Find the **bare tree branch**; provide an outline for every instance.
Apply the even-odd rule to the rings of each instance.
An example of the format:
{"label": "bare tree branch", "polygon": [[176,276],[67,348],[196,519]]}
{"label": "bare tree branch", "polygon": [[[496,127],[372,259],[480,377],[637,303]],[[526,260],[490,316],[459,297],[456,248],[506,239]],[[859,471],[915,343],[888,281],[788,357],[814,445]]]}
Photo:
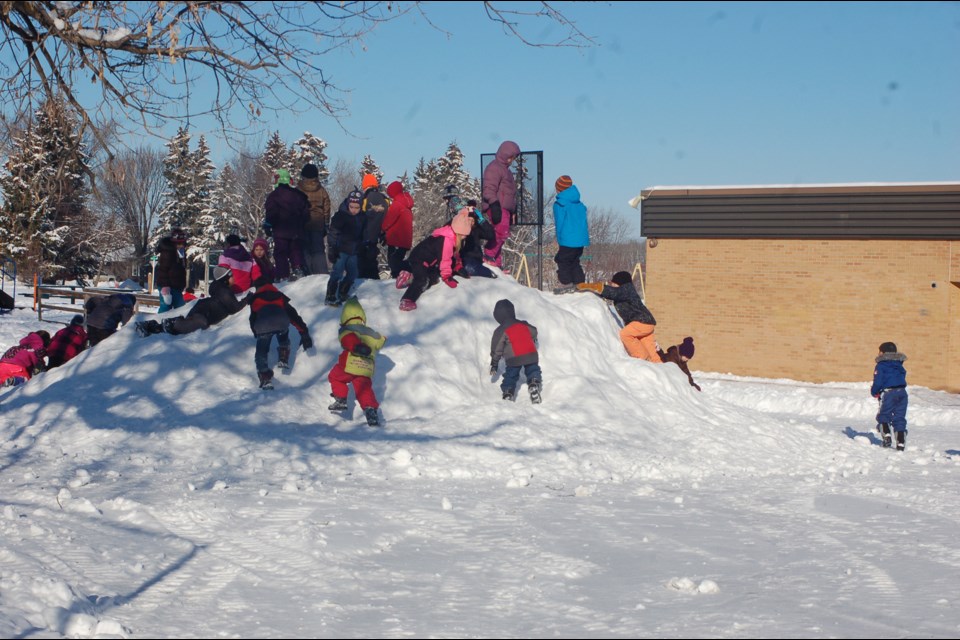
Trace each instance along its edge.
{"label": "bare tree branch", "polygon": [[[158,132],[170,123],[183,124],[200,115],[214,116],[227,140],[242,140],[259,133],[264,113],[321,113],[337,121],[347,113],[342,89],[333,83],[324,68],[325,54],[362,41],[379,25],[415,11],[424,16],[439,9],[425,2],[232,1],[100,2],[41,1],[0,2],[0,92],[7,114],[31,112],[36,101],[61,96],[75,108],[85,126],[103,148],[110,149],[109,123],[137,122],[147,133]],[[536,10],[522,10],[510,3],[482,2],[486,16],[503,26],[506,33],[531,46],[587,46],[594,42],[548,2],[539,3]],[[553,42],[537,42],[523,35],[544,22],[562,27],[563,31]],[[192,86],[213,88],[213,102],[206,104],[189,99]]]}

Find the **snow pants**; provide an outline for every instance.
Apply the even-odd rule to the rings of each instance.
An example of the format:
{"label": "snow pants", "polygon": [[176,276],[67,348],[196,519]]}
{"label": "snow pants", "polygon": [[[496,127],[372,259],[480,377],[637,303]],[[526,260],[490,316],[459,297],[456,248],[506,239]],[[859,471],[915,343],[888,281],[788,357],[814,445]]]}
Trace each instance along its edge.
{"label": "snow pants", "polygon": [[379,405],[372,387],[372,380],[370,377],[348,374],[339,363],[333,367],[328,376],[333,394],[338,398],[347,398],[349,391],[349,384],[352,383],[358,403],[363,409],[372,408],[377,409]]}
{"label": "snow pants", "polygon": [[635,321],[626,325],[619,333],[620,338],[625,348],[630,356],[656,363],[663,363],[657,351],[657,345],[654,335],[655,326]]}
{"label": "snow pants", "polygon": [[882,392],[880,408],[876,418],[878,423],[884,423],[892,425],[894,432],[903,432],[907,431],[906,413],[908,402],[908,394],[904,388],[888,389]]}

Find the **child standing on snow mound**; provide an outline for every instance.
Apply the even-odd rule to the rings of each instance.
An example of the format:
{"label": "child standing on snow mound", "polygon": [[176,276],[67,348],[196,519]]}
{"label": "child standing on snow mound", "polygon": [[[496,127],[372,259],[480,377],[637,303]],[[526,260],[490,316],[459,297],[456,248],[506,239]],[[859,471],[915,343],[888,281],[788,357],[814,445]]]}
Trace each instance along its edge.
{"label": "child standing on snow mound", "polygon": [[502,399],[511,401],[515,399],[516,387],[522,367],[524,371],[532,403],[537,404],[541,403],[542,373],[538,363],[537,338],[537,328],[527,322],[516,318],[514,306],[509,300],[503,299],[496,303],[493,315],[499,325],[493,334],[491,346],[491,376],[497,376],[499,361],[503,358],[506,366],[501,383]]}
{"label": "child standing on snow mound", "polygon": [[892,447],[891,427],[896,434],[897,450],[902,452],[905,448],[905,440],[907,433],[906,415],[908,400],[906,389],[906,373],[903,363],[906,359],[905,355],[898,352],[896,345],[890,341],[880,345],[875,368],[871,393],[881,403],[877,417],[878,427],[883,439],[883,447]]}
{"label": "child standing on snow mound", "polygon": [[580,192],[568,175],[563,175],[555,182],[556,195],[553,210],[558,248],[554,260],[557,265],[557,274],[559,285],[554,291],[555,295],[576,291],[576,285],[585,282],[585,275],[580,261],[585,247],[589,245],[589,231],[586,208],[580,200]]}
{"label": "child standing on snow mound", "polygon": [[589,290],[608,300],[612,301],[624,324],[619,334],[622,343],[630,356],[657,363],[662,363],[654,336],[656,322],[652,314],[643,303],[632,282],[632,275],[628,272],[622,271],[615,274],[609,283],[582,283],[577,285],[578,290]]}
{"label": "child standing on snow mound", "polygon": [[256,338],[255,363],[261,389],[273,389],[273,371],[267,364],[268,355],[274,336],[278,345],[278,368],[285,369],[289,367],[290,345],[289,328],[292,324],[300,335],[302,348],[306,351],[313,346],[307,327],[287,296],[280,292],[266,277],[262,276],[253,283],[257,290],[248,296],[250,307],[250,327]]}
{"label": "child standing on snow mound", "polygon": [[343,349],[337,363],[328,375],[334,401],[328,408],[331,412],[339,412],[348,408],[346,403],[349,390],[349,384],[353,384],[357,401],[363,409],[369,426],[379,426],[378,410],[379,404],[372,387],[376,354],[384,345],[386,338],[366,325],[366,316],[362,306],[356,297],[352,297],[343,306],[340,321],[339,341]]}

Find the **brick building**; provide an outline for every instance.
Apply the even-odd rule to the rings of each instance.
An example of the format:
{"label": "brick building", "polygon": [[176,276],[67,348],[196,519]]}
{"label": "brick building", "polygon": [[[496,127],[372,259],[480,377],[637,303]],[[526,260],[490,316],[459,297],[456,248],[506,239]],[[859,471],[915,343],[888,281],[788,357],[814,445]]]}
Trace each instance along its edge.
{"label": "brick building", "polygon": [[648,239],[646,284],[647,302],[658,321],[657,336],[662,345],[674,344],[689,334],[697,339],[695,369],[741,375],[817,382],[870,380],[879,343],[892,340],[907,357],[908,383],[960,393],[960,183],[918,183],[735,187],[654,187],[640,193],[642,235]]}

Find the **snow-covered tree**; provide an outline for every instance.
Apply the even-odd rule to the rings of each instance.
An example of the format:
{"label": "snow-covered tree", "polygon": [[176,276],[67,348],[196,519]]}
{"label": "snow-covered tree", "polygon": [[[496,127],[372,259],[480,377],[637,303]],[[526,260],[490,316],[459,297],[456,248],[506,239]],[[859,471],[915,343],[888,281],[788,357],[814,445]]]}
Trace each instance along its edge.
{"label": "snow-covered tree", "polygon": [[37,111],[21,132],[13,136],[10,156],[0,180],[4,201],[0,214],[0,252],[13,256],[26,268],[35,270],[45,277],[69,275],[82,278],[93,274],[96,269],[96,220],[87,207],[89,159],[76,115],[61,99],[46,101]]}
{"label": "snow-covered tree", "polygon": [[298,158],[297,152],[283,141],[278,131],[274,131],[267,143],[266,148],[261,158],[261,164],[264,169],[271,178],[276,171],[280,169],[285,169],[291,173],[291,177],[299,175]]}
{"label": "snow-covered tree", "polygon": [[230,165],[226,165],[213,185],[211,195],[211,207],[208,214],[202,216],[204,238],[209,238],[208,248],[222,247],[228,234],[235,233],[243,237],[247,237],[247,231],[241,225],[238,214],[242,209],[242,198],[237,175]]}
{"label": "snow-covered tree", "polygon": [[[306,164],[311,163],[317,166],[318,170],[318,178],[321,183],[325,183],[329,175],[329,171],[326,165],[328,159],[324,151],[327,146],[327,142],[306,131],[300,139],[296,141],[295,146],[297,150],[297,160],[300,170]],[[293,176],[299,175],[292,173]]]}
{"label": "snow-covered tree", "polygon": [[371,155],[365,155],[359,170],[359,175],[358,184],[362,183],[363,176],[370,174],[374,175],[377,179],[378,184],[382,184],[383,177],[384,173]]}
{"label": "snow-covered tree", "polygon": [[202,263],[210,249],[221,247],[226,234],[219,231],[220,220],[216,205],[212,198],[212,193],[214,186],[213,179],[215,168],[210,157],[210,150],[205,138],[202,134],[199,139],[197,149],[190,155],[190,164],[192,169],[193,189],[189,194],[188,207],[190,214],[188,232],[190,240],[187,249],[187,256],[191,261]]}

